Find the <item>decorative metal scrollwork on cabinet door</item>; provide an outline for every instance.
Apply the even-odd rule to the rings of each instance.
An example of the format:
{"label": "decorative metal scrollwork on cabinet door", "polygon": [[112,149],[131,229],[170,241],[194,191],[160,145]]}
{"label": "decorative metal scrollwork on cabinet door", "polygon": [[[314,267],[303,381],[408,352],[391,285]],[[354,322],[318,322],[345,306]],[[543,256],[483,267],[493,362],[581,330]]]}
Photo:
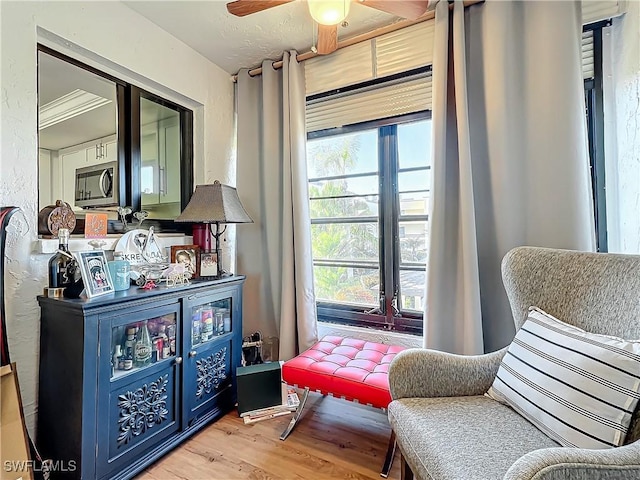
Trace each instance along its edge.
{"label": "decorative metal scrollwork on cabinet door", "polygon": [[168,375],[164,375],[153,382],[143,385],[134,391],[128,391],[118,396],[120,413],[118,421],[119,425],[119,434],[117,439],[118,447],[125,445],[135,438],[143,434],[149,429],[164,422],[168,417],[169,412],[167,408],[167,393]]}
{"label": "decorative metal scrollwork on cabinet door", "polygon": [[205,393],[209,394],[220,386],[223,381],[227,378],[226,369],[227,346],[208,356],[196,361],[196,379],[197,383],[196,396],[199,400]]}

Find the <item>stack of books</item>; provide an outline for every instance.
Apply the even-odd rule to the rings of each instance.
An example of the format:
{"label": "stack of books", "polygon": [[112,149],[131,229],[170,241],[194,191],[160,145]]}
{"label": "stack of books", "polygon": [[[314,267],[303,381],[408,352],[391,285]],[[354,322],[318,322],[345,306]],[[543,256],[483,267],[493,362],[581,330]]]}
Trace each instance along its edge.
{"label": "stack of books", "polygon": [[246,412],[241,415],[245,424],[248,424],[270,419],[281,416],[291,414],[298,408],[300,401],[296,391],[293,387],[289,387],[283,383],[283,402],[282,404]]}

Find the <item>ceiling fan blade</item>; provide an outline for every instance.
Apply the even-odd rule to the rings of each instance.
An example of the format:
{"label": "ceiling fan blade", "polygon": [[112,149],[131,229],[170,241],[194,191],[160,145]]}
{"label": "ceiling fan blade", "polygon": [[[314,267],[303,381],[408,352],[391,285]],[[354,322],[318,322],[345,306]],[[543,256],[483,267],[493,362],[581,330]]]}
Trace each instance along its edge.
{"label": "ceiling fan blade", "polygon": [[318,54],[322,55],[329,54],[336,50],[338,41],[337,36],[338,25],[327,26],[319,24],[318,27],[318,39],[317,50]]}
{"label": "ceiling fan blade", "polygon": [[273,7],[292,2],[293,0],[237,0],[226,4],[228,12],[236,16],[241,17],[268,9]]}
{"label": "ceiling fan blade", "polygon": [[408,19],[412,20],[416,19],[422,15],[427,11],[429,0],[357,0],[360,4],[382,11]]}

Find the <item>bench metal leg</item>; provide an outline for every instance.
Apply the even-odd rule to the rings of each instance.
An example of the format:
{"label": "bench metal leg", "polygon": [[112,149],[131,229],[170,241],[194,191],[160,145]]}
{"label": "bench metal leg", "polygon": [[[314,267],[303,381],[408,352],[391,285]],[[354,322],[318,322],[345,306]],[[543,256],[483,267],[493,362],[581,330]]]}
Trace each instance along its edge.
{"label": "bench metal leg", "polygon": [[414,476],[412,471],[410,467],[407,463],[406,460],[402,454],[401,457],[401,480],[413,480]]}
{"label": "bench metal leg", "polygon": [[303,396],[298,407],[291,420],[287,427],[281,435],[279,439],[284,441],[287,437],[293,430],[297,422],[301,415],[305,405],[309,392],[309,388],[307,387],[304,392]]}
{"label": "bench metal leg", "polygon": [[384,478],[387,478],[391,469],[395,453],[396,447],[396,443],[395,432],[392,430],[390,435],[388,447],[383,467],[380,476]]}

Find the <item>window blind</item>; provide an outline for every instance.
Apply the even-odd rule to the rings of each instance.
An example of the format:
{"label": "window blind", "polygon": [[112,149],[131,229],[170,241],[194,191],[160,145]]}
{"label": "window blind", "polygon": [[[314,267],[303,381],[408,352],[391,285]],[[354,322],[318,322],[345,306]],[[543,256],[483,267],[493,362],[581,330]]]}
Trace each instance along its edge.
{"label": "window blind", "polygon": [[582,0],[582,23],[585,25],[612,18],[623,14],[626,10],[626,0]]}
{"label": "window blind", "polygon": [[593,31],[587,31],[582,34],[581,50],[582,66],[583,78],[585,79],[594,78],[594,54],[593,35]]}
{"label": "window blind", "polygon": [[372,41],[366,41],[336,51],[329,55],[315,57],[304,62],[306,89],[307,96],[367,81],[374,78],[372,58]]}
{"label": "window blind", "polygon": [[306,111],[306,120],[307,132],[311,132],[411,113],[431,108],[431,96],[432,90],[431,73],[414,76],[410,79],[404,78],[394,82],[390,82],[342,94],[338,94],[307,102]]}
{"label": "window blind", "polygon": [[307,96],[329,91],[424,66],[432,63],[433,45],[434,21],[430,20],[363,42],[338,50],[331,55],[314,57],[304,62],[305,72],[306,92]]}
{"label": "window blind", "polygon": [[[335,90],[432,64],[433,52],[434,20],[429,20],[373,39],[341,49],[330,55],[314,57],[304,63],[307,96]],[[315,131],[419,111],[431,108],[431,74],[418,78],[404,79],[397,82],[334,95],[307,103],[307,132]],[[624,13],[625,0],[582,1],[583,23],[591,23]],[[588,79],[594,77],[593,31],[587,31],[582,34],[581,55],[583,78]]]}
{"label": "window blind", "polygon": [[434,28],[434,21],[429,21],[384,35],[375,39],[374,70],[376,78],[383,77],[423,66],[432,64],[433,60]]}

